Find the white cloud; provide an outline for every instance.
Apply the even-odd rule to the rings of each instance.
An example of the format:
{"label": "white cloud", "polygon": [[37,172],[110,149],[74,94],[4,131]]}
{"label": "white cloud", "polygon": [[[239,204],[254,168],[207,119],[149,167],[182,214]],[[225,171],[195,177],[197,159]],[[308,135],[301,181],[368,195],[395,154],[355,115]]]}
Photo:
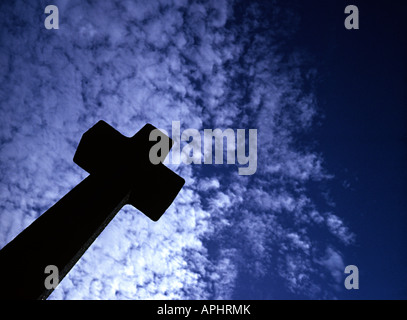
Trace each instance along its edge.
{"label": "white cloud", "polygon": [[317,260],[317,262],[327,269],[335,280],[338,285],[343,279],[343,275],[345,267],[342,257],[338,252],[331,247],[327,247],[325,254],[320,260]]}
{"label": "white cloud", "polygon": [[218,189],[220,186],[219,180],[215,178],[216,179],[211,179],[205,178],[200,181],[198,187],[200,191],[206,191],[214,189]]}
{"label": "white cloud", "polygon": [[336,236],[343,242],[346,244],[348,244],[352,243],[355,239],[355,235],[351,232],[350,232],[348,227],[346,227],[341,219],[337,216],[331,213],[329,213],[326,219],[326,223],[330,231]]}

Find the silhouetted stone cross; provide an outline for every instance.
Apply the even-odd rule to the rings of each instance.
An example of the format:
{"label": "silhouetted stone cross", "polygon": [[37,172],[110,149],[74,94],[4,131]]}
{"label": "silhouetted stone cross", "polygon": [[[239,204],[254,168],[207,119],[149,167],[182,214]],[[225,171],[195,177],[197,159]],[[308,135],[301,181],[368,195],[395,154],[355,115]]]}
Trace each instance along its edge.
{"label": "silhouetted stone cross", "polygon": [[[57,266],[60,282],[120,209],[127,204],[131,204],[156,222],[166,210],[181,189],[185,181],[161,163],[155,165],[150,162],[149,151],[156,142],[150,140],[150,133],[156,128],[149,124],[145,126],[131,138],[124,137],[104,121],[100,121],[83,135],[74,157],[74,162],[91,174],[3,248],[0,252],[0,299],[46,299],[53,289],[46,289],[43,281],[46,277],[45,268],[49,265]],[[168,139],[169,147],[166,154],[172,146],[172,140],[162,133],[161,139]]]}

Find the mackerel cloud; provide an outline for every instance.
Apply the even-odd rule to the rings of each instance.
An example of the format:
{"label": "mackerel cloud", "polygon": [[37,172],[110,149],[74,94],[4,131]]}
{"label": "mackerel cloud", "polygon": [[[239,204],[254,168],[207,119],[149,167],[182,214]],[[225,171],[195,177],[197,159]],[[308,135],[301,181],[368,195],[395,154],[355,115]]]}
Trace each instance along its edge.
{"label": "mackerel cloud", "polygon": [[[313,94],[303,88],[308,76],[301,67],[301,56],[295,52],[282,53],[277,40],[290,33],[281,21],[293,16],[277,3],[265,11],[257,2],[208,1],[204,2],[172,1],[53,1],[59,8],[60,30],[45,30],[45,1],[1,1],[0,13],[0,246],[4,246],[85,177],[86,173],[71,161],[82,134],[102,118],[126,136],[131,136],[147,122],[171,132],[171,121],[180,121],[181,129],[228,128],[255,128],[258,133],[258,161],[256,173],[251,176],[239,176],[235,167],[228,165],[168,165],[186,180],[186,184],[170,208],[156,224],[132,207],[122,209],[52,294],[49,299],[195,299],[278,298],[281,290],[311,297],[334,298],[346,261],[341,248],[354,242],[355,237],[337,212],[319,209],[306,185],[332,178],[324,171],[322,155],[308,147],[295,144],[296,137],[312,127],[318,112]],[[268,288],[250,285],[267,282]]]}

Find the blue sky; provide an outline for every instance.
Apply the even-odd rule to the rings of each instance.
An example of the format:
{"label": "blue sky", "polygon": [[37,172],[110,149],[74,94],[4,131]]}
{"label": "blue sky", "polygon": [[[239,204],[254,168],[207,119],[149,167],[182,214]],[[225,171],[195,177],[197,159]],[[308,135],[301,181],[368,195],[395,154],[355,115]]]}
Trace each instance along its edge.
{"label": "blue sky", "polygon": [[[181,128],[258,129],[258,165],[255,175],[239,176],[233,165],[168,165],[187,180],[184,188],[163,217],[156,224],[132,207],[123,208],[52,294],[49,299],[381,299],[407,298],[405,234],[406,220],[406,176],[405,41],[402,5],[353,1],[359,7],[361,30],[344,29],[344,1],[160,1],[61,1],[54,1],[60,12],[60,30],[46,30],[43,24],[46,1],[3,1],[0,5],[0,241],[1,248],[84,178],[86,173],[71,162],[81,135],[101,118],[125,135],[131,136],[147,122],[171,132],[171,121],[181,121]],[[347,291],[343,286],[345,265],[358,265],[360,273],[360,290]]]}
{"label": "blue sky", "polygon": [[[354,297],[374,299],[379,298],[398,299],[407,297],[407,280],[405,270],[407,262],[405,229],[407,225],[406,211],[407,207],[406,194],[407,189],[406,154],[406,62],[405,20],[401,15],[406,6],[395,1],[388,3],[381,1],[366,2],[356,2],[361,13],[361,32],[347,32],[336,23],[342,19],[337,13],[343,3],[317,5],[318,1],[313,1],[314,6],[305,7],[304,17],[308,17],[303,24],[309,26],[292,41],[303,44],[319,62],[318,70],[322,73],[315,92],[319,99],[320,105],[325,111],[325,117],[321,125],[314,133],[325,156],[327,169],[339,179],[343,179],[343,189],[339,184],[330,186],[331,195],[336,203],[336,207],[349,222],[349,226],[358,236],[357,245],[348,252],[360,269],[365,289],[354,293]],[[320,22],[328,31],[322,34],[324,41],[312,39],[311,34],[320,29],[317,23],[310,20],[309,10],[324,17]],[[353,297],[344,293],[343,298]]]}

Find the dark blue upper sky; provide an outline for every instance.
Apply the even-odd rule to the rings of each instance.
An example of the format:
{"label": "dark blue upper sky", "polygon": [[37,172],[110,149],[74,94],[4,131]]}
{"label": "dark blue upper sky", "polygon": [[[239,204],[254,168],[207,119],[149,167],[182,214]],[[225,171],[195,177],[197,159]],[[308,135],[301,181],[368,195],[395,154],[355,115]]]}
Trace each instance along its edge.
{"label": "dark blue upper sky", "polygon": [[[389,299],[407,299],[407,239],[406,235],[407,219],[407,128],[406,84],[407,80],[406,65],[407,49],[405,13],[407,9],[405,2],[392,1],[305,1],[301,6],[301,18],[300,29],[293,40],[294,44],[303,47],[318,63],[317,68],[319,73],[315,88],[320,107],[325,115],[319,128],[314,131],[318,146],[323,151],[328,170],[335,174],[335,179],[328,184],[338,212],[340,212],[357,235],[357,246],[351,249],[351,262],[360,268],[360,291],[344,292],[340,298]],[[343,26],[344,15],[342,8],[348,4],[358,5],[360,17],[360,30],[346,30]],[[340,181],[347,181],[343,186]]]}

